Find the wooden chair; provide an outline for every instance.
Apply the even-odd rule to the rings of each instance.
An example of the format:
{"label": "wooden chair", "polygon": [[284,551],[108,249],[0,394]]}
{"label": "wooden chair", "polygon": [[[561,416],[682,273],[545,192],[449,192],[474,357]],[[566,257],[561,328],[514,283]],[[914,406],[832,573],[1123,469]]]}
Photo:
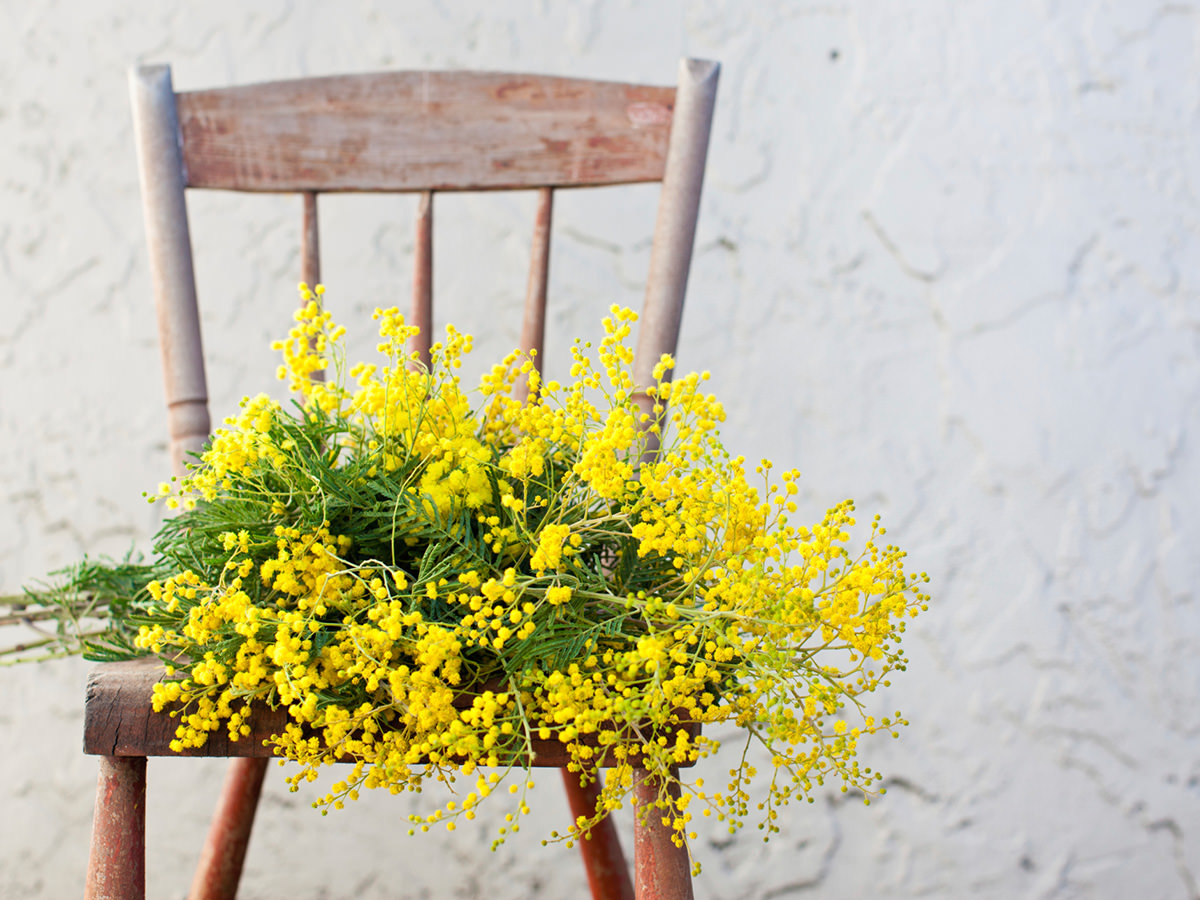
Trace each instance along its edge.
{"label": "wooden chair", "polygon": [[[410,72],[318,78],[176,94],[167,66],[140,67],[130,75],[153,284],[161,337],[173,467],[181,473],[186,453],[200,450],[211,428],[185,197],[186,188],[299,193],[303,199],[302,279],[319,283],[317,196],[327,192],[419,192],[411,321],[422,328],[419,349],[427,354],[430,341],[433,197],[437,191],[537,189],[538,200],[522,336],[523,347],[542,352],[553,191],[560,188],[661,181],[662,186],[635,362],[638,383],[651,384],[651,369],[662,354],[675,352],[691,256],[719,69],[712,61],[683,60],[676,88],[524,75],[465,72]],[[150,693],[162,670],[153,660],[97,666],[88,682],[84,751],[101,757],[86,898],[144,898],[146,757],[170,756],[175,720],[151,712]],[[251,737],[232,744],[214,733],[204,750],[188,754],[234,758],[191,891],[193,900],[234,897],[269,753],[259,739],[280,730],[279,714],[263,709]],[[635,828],[636,897],[692,897],[687,852],[672,845],[669,830],[654,815]],[[581,843],[594,897],[635,896],[612,824],[606,821],[591,840]],[[594,807],[594,794],[562,769],[573,815]],[[564,760],[556,742],[539,747],[535,765],[563,766]],[[660,788],[647,773],[639,771],[636,798],[646,803]]]}

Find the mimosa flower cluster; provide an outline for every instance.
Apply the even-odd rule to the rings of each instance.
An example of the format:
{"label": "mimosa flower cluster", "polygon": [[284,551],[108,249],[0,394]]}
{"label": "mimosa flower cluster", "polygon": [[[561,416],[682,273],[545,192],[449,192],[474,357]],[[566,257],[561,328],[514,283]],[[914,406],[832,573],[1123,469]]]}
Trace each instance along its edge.
{"label": "mimosa flower cluster", "polygon": [[[860,738],[904,724],[899,714],[879,715],[866,701],[905,662],[899,644],[907,620],[925,608],[924,577],[906,574],[902,551],[882,544],[877,520],[853,553],[854,504],[840,503],[809,528],[794,524],[798,474],[728,454],[718,434],[724,408],[705,389],[706,373],[672,378],[672,359],[659,360],[652,385],[634,384],[630,338],[636,314],[613,307],[597,346],[576,342],[568,381],[543,381],[531,358],[514,351],[468,391],[457,372],[473,341],[450,326],[424,366],[405,347],[414,332],[396,309],[377,310],[380,360],[351,366],[344,360],[342,330],[303,285],[304,306],[283,342],[280,374],[298,396],[289,406],[262,395],[245,399],[181,483],[163,485],[156,496],[176,512],[161,529],[155,549],[159,573],[138,613],[137,647],[168,662],[170,677],[155,688],[155,708],[179,717],[175,748],[199,747],[218,729],[243,740],[255,706],[286,707],[289,724],[273,739],[280,753],[301,765],[291,785],[313,780],[326,763],[349,763],[315,806],[339,807],[365,787],[408,792],[439,781],[451,787],[448,803],[413,819],[412,830],[457,826],[510,775],[513,810],[497,841],[516,828],[527,807],[528,763],[542,741],[560,747],[582,780],[600,779],[598,808],[551,837],[575,841],[601,816],[629,801],[637,768],[667,783],[656,810],[685,841],[697,816],[714,816],[735,830],[752,819],[767,835],[776,830],[779,808],[827,781],[877,794],[879,775],[856,761]],[[739,737],[725,783],[713,787],[688,775],[690,765],[715,753],[733,725]]]}

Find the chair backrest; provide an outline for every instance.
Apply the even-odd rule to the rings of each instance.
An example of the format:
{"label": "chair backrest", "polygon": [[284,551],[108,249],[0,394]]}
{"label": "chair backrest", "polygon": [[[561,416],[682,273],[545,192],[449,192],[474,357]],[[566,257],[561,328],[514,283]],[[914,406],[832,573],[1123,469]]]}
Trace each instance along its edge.
{"label": "chair backrest", "polygon": [[178,474],[188,453],[200,450],[211,427],[185,196],[186,188],[298,193],[303,196],[302,279],[313,285],[320,280],[317,195],[328,192],[419,192],[411,322],[422,329],[415,349],[427,356],[432,322],[432,199],[437,191],[539,189],[521,346],[542,354],[553,191],[560,188],[661,181],[662,186],[635,357],[634,378],[641,387],[652,383],[651,370],[663,353],[675,353],[691,257],[719,71],[718,63],[683,59],[676,88],[529,75],[470,72],[403,72],[314,78],[175,94],[169,66],[141,66],[130,72],[135,128],[164,370],[173,466]]}

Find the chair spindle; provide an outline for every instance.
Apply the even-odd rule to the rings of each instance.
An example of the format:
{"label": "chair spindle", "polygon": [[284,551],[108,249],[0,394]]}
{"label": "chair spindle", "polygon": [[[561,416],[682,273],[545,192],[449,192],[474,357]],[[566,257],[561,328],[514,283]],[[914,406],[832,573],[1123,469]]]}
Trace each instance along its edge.
{"label": "chair spindle", "polygon": [[[303,212],[301,242],[301,269],[302,279],[312,291],[321,283],[320,266],[319,233],[317,202],[317,192],[305,190],[302,194],[303,202]],[[313,381],[324,381],[326,377],[326,370],[316,370],[309,375]]]}
{"label": "chair spindle", "polygon": [[301,258],[301,267],[302,279],[312,290],[321,282],[320,267],[317,195],[316,191],[307,191],[302,193],[303,203],[303,212]]}
{"label": "chair spindle", "polygon": [[553,189],[549,187],[539,188],[532,242],[530,268],[521,339],[522,349],[534,356],[535,365],[540,371],[544,349],[545,315],[547,299],[553,195]]}
{"label": "chair spindle", "polygon": [[417,326],[421,331],[410,341],[410,349],[419,353],[420,361],[428,367],[430,360],[430,349],[432,341],[432,309],[433,253],[432,249],[433,229],[433,191],[424,191],[419,194],[415,231],[412,316],[408,324]]}

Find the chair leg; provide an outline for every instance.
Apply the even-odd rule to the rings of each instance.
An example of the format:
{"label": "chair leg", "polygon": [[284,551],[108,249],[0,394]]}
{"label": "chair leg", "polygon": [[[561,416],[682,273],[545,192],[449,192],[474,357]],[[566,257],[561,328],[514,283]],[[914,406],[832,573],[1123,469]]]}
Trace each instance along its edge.
{"label": "chair leg", "polygon": [[[593,900],[635,900],[634,889],[612,817],[604,817],[591,831],[590,838],[578,842],[583,859]],[[592,782],[585,786],[581,785],[577,774],[563,767],[562,774],[573,820],[581,816],[589,816],[594,813],[600,789],[598,783]]]}
{"label": "chair leg", "polygon": [[270,759],[238,758],[232,760],[189,893],[189,900],[235,900],[266,769]]}
{"label": "chair leg", "polygon": [[[660,779],[644,769],[635,768],[633,774],[634,783],[635,827],[634,839],[636,900],[693,900],[690,862],[686,845],[676,846],[672,840],[673,830],[669,824],[664,825],[661,812],[651,807],[663,786]],[[672,797],[679,797],[678,784],[670,783],[665,788]]]}
{"label": "chair leg", "polygon": [[85,893],[85,900],[145,900],[145,817],[146,757],[113,757],[101,756],[100,769]]}

